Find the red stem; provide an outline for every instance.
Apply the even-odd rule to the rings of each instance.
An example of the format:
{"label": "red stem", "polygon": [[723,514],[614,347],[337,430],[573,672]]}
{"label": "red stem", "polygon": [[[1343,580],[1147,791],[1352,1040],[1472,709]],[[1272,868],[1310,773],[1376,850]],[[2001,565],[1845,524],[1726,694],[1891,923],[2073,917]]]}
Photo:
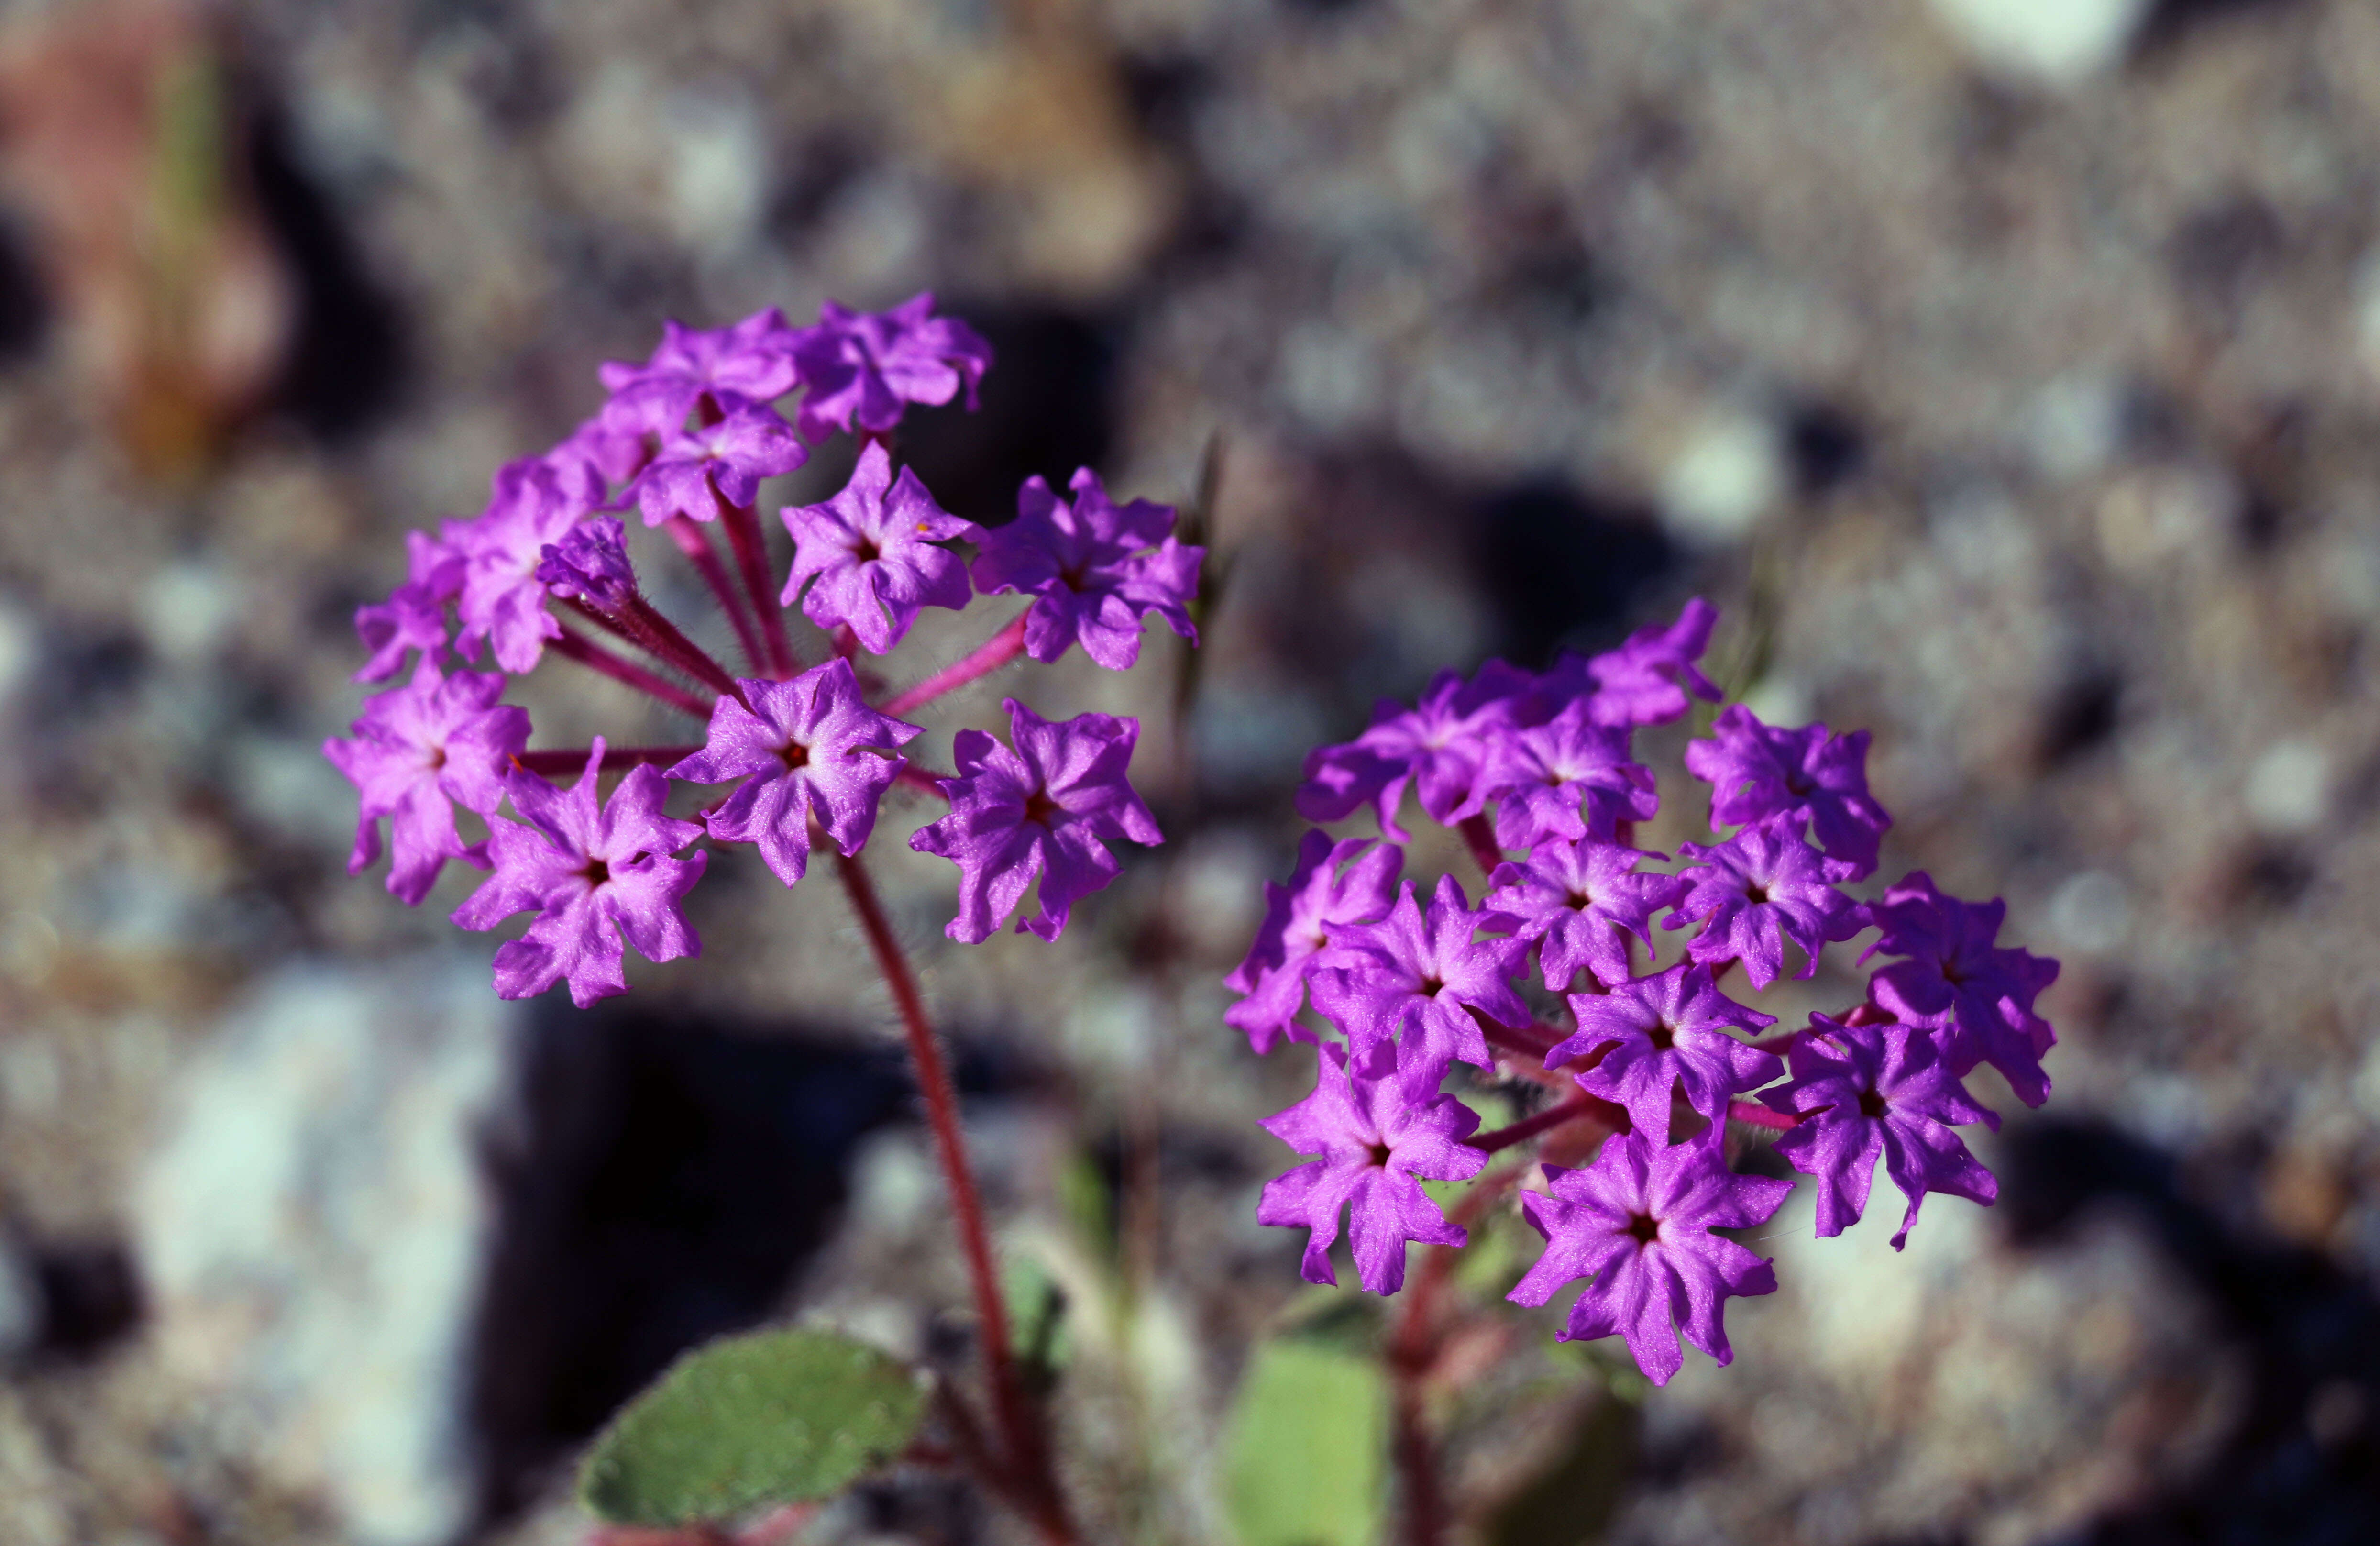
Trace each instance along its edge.
{"label": "red stem", "polygon": [[1614,1113],[1619,1114],[1621,1124],[1625,1124],[1624,1109],[1604,1100],[1583,1093],[1510,1126],[1464,1140],[1470,1147],[1492,1153],[1526,1140],[1578,1118],[1597,1117],[1610,1123]]}
{"label": "red stem", "polygon": [[712,704],[655,673],[624,659],[581,635],[565,630],[559,638],[549,640],[547,646],[565,658],[574,660],[620,683],[648,694],[691,715],[707,720],[712,712]]}
{"label": "red stem", "polygon": [[743,692],[726,668],[693,641],[639,595],[631,600],[625,621],[637,634],[638,642],[662,660],[719,693],[743,700]]}
{"label": "red stem", "polygon": [[[644,763],[673,764],[702,749],[695,746],[607,747],[598,770],[605,773],[620,771]],[[513,761],[527,771],[547,776],[583,770],[592,748],[535,749],[516,754]]]}
{"label": "red stem", "polygon": [[[1438,1546],[1444,1534],[1446,1512],[1425,1409],[1423,1382],[1439,1352],[1433,1314],[1436,1298],[1449,1278],[1460,1247],[1435,1247],[1424,1259],[1390,1340],[1386,1357],[1392,1382],[1392,1455],[1403,1498],[1403,1534],[1410,1546]],[[1514,1166],[1482,1177],[1451,1209],[1449,1222],[1466,1228],[1527,1171],[1527,1166]]]}
{"label": "red stem", "polygon": [[1025,615],[1021,614],[968,655],[898,694],[880,707],[880,712],[892,716],[902,715],[944,694],[974,681],[1014,660],[1024,649]]}
{"label": "red stem", "polygon": [[1542,1059],[1567,1036],[1550,1028],[1534,1024],[1523,1028],[1506,1027],[1475,1011],[1474,1017],[1488,1042],[1509,1050]]}
{"label": "red stem", "polygon": [[696,568],[727,616],[755,672],[766,671],[768,659],[759,628],[734,586],[709,537],[702,528],[684,516],[675,516],[664,522],[662,528]]}
{"label": "red stem", "polygon": [[911,763],[905,763],[895,774],[895,783],[941,797],[948,798],[941,785],[941,781],[951,776]]}
{"label": "red stem", "polygon": [[839,872],[899,1012],[953,1203],[977,1306],[994,1415],[1010,1468],[1022,1474],[1036,1524],[1053,1546],[1070,1546],[1074,1533],[1057,1488],[1038,1417],[1029,1406],[1012,1355],[1010,1323],[1001,1290],[979,1195],[964,1142],[956,1093],[914,976],[878,899],[871,879],[858,858],[836,854]]}
{"label": "red stem", "polygon": [[720,510],[731,550],[761,626],[761,637],[772,674],[780,680],[794,676],[798,667],[771,578],[764,535],[756,511],[751,505],[731,503],[713,487],[710,493]]}
{"label": "red stem", "polygon": [[1497,868],[1507,861],[1497,843],[1488,818],[1483,814],[1475,814],[1463,819],[1458,825],[1458,830],[1485,875],[1491,878]]}
{"label": "red stem", "polygon": [[1742,1101],[1730,1101],[1727,1112],[1728,1119],[1750,1126],[1779,1131],[1789,1131],[1799,1125],[1800,1117],[1778,1113],[1762,1104]]}

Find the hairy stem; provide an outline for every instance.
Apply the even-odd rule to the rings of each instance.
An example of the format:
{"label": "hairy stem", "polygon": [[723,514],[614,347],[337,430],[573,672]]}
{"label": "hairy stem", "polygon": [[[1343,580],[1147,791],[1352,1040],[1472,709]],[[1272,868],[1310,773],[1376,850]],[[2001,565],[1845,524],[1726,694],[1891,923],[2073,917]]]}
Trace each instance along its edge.
{"label": "hairy stem", "polygon": [[[1435,1309],[1462,1248],[1438,1245],[1425,1256],[1391,1332],[1386,1358],[1392,1383],[1392,1458],[1403,1501],[1403,1538],[1408,1546],[1440,1546],[1447,1521],[1434,1443],[1427,1428],[1424,1384],[1441,1345]],[[1448,1221],[1466,1230],[1527,1172],[1526,1165],[1515,1165],[1484,1175],[1453,1206]]]}
{"label": "hairy stem", "polygon": [[798,668],[770,571],[764,534],[754,506],[731,503],[713,487],[712,496],[721,512],[730,548],[760,623],[761,639],[773,675],[780,679],[793,676]]}
{"label": "hairy stem", "polygon": [[697,570],[728,618],[755,673],[766,671],[768,659],[759,628],[729,577],[708,534],[697,523],[683,516],[671,517],[662,527]]}
{"label": "hairy stem", "polygon": [[882,705],[880,712],[892,716],[902,715],[944,694],[974,681],[1014,660],[1024,649],[1025,615],[1021,614],[968,655],[907,688]]}
{"label": "hairy stem", "polygon": [[[642,764],[673,764],[703,749],[695,746],[606,747],[598,771],[606,773],[620,771]],[[546,776],[577,772],[585,766],[592,748],[553,749],[525,751],[515,756],[514,761],[527,771]]]}
{"label": "hairy stem", "polygon": [[557,653],[694,716],[707,720],[712,712],[712,703],[643,667],[622,658],[581,635],[565,630],[560,637],[548,641],[548,646]]}
{"label": "hairy stem", "polygon": [[1799,1125],[1800,1117],[1778,1113],[1758,1102],[1730,1100],[1727,1109],[1727,1119],[1776,1131],[1789,1131]]}
{"label": "hairy stem", "polygon": [[1485,876],[1492,878],[1496,869],[1507,861],[1503,853],[1498,845],[1488,818],[1483,814],[1475,814],[1462,820],[1457,829]]}
{"label": "hairy stem", "polygon": [[1057,1488],[1039,1418],[1027,1401],[1012,1355],[1010,1321],[1000,1286],[979,1194],[964,1141],[955,1090],[914,975],[879,901],[870,877],[858,858],[837,855],[839,872],[900,1015],[955,1214],[978,1317],[989,1385],[1006,1468],[1020,1479],[1019,1491],[1043,1537],[1054,1546],[1071,1546],[1075,1534]]}
{"label": "hairy stem", "polygon": [[1583,1093],[1502,1128],[1464,1140],[1471,1147],[1491,1154],[1580,1118],[1596,1118],[1615,1126],[1612,1114],[1619,1114],[1621,1122],[1625,1120],[1623,1109],[1599,1098]]}
{"label": "hairy stem", "polygon": [[1552,1028],[1533,1024],[1519,1028],[1504,1026],[1474,1010],[1473,1017],[1480,1028],[1485,1039],[1492,1045],[1536,1058],[1541,1060],[1566,1037]]}

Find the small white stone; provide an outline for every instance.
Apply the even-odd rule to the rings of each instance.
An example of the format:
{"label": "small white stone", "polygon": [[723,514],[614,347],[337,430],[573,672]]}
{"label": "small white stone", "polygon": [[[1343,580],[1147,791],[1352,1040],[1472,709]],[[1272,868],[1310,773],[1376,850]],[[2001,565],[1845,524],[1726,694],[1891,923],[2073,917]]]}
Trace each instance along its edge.
{"label": "small white stone", "polygon": [[2118,63],[2149,9],[2149,0],[1933,0],[1933,7],[1975,58],[1985,67],[2060,86],[2075,84]]}
{"label": "small white stone", "polygon": [[23,608],[0,600],[0,707],[14,700],[30,681],[37,666],[40,654],[38,633],[32,617]]}
{"label": "small white stone", "polygon": [[2048,921],[2057,938],[2075,950],[2090,955],[2106,955],[2118,949],[2128,936],[2131,914],[2130,893],[2120,879],[2104,870],[2088,870],[2071,877],[2058,888],[2049,904]]}
{"label": "small white stone", "polygon": [[241,585],[226,572],[203,563],[178,563],[166,567],[151,579],[143,598],[143,628],[153,649],[166,661],[182,666],[199,663],[217,652],[233,632],[247,604]]}
{"label": "small white stone", "polygon": [[2107,380],[2071,373],[2053,382],[2034,400],[2028,444],[2035,464],[2046,476],[2062,481],[2078,481],[2105,469],[2113,460],[2121,442],[2122,405],[2119,392]]}
{"label": "small white stone", "polygon": [[1746,537],[1781,497],[1786,483],[1781,449],[1775,428],[1764,419],[1743,412],[1725,411],[1714,413],[1688,435],[1661,475],[1658,502],[1664,524],[1682,540],[1702,546],[1730,544]]}
{"label": "small white stone", "polygon": [[2305,737],[2289,737],[2277,742],[2256,761],[2247,777],[2241,795],[2249,815],[2257,829],[2273,835],[2301,834],[2319,827],[2329,814],[2331,772],[2329,756],[2320,744]]}

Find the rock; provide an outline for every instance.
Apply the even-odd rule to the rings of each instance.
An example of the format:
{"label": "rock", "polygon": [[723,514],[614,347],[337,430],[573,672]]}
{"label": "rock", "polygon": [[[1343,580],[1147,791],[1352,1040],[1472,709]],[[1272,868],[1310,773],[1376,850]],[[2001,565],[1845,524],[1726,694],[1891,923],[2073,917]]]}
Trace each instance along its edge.
{"label": "rock", "polygon": [[2150,0],[1933,0],[1934,9],[1983,66],[2056,85],[2074,84],[2117,63],[2151,9]]}
{"label": "rock", "polygon": [[490,993],[482,963],[431,956],[370,970],[307,966],[283,971],[230,1016],[186,1085],[184,1104],[138,1184],[135,1235],[164,1358],[171,1371],[206,1393],[208,1406],[281,1481],[317,1494],[352,1539],[376,1546],[437,1546],[468,1524],[476,1495],[464,1424],[471,1330],[494,1207],[477,1163],[477,1134],[502,1097],[516,1012]]}

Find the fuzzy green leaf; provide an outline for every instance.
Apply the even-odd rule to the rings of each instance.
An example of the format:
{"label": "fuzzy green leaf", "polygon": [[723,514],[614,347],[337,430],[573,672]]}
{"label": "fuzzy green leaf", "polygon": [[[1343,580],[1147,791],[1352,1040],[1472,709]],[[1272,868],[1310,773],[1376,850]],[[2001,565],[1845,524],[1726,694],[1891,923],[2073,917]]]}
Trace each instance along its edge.
{"label": "fuzzy green leaf", "polygon": [[579,1498],[595,1516],[611,1523],[666,1527],[727,1519],[758,1506],[826,1497],[905,1449],[923,1418],[926,1391],[909,1369],[882,1351],[836,1333],[816,1330],[772,1330],[722,1338],[687,1354],[613,1418],[580,1467]]}
{"label": "fuzzy green leaf", "polygon": [[1284,1337],[1259,1345],[1235,1399],[1225,1455],[1227,1511],[1242,1546],[1374,1546],[1384,1511],[1388,1414],[1387,1385],[1378,1359],[1354,1356],[1315,1340]]}

